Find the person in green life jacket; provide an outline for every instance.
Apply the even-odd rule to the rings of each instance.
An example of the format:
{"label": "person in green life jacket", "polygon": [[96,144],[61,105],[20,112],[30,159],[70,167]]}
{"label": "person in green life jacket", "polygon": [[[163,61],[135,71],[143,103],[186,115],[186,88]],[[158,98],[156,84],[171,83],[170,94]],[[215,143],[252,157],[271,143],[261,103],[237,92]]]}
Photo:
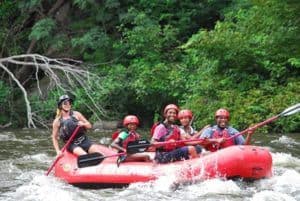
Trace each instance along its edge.
{"label": "person in green life jacket", "polygon": [[57,113],[52,125],[53,128],[52,133],[52,139],[53,145],[57,154],[58,155],[62,154],[60,152],[58,140],[61,139],[66,143],[69,139],[77,126],[81,126],[76,135],[74,139],[71,143],[67,150],[72,153],[79,156],[84,154],[97,152],[97,145],[92,143],[86,135],[86,129],[92,128],[91,124],[80,112],[71,110],[72,105],[73,101],[68,95],[62,95],[59,99],[57,105]]}
{"label": "person in green life jacket", "polygon": [[[123,120],[123,125],[125,129],[121,130],[118,134],[113,141],[110,146],[116,149],[121,153],[122,152],[126,153],[126,149],[129,142],[133,142],[138,140],[140,139],[140,135],[136,131],[139,124],[139,119],[134,115],[127,115]],[[133,154],[125,154],[119,158],[121,162],[138,161],[150,161],[150,157],[146,154],[140,153],[135,153]]]}
{"label": "person in green life jacket", "polygon": [[229,126],[230,115],[228,111],[228,110],[221,108],[215,112],[215,117],[216,125],[213,126],[205,129],[202,134],[201,133],[200,139],[204,139],[205,148],[209,150],[210,151],[216,151],[219,149],[227,147],[234,145],[246,145],[250,144],[251,137],[254,132],[253,130],[249,130],[247,134],[246,141],[242,135],[239,135],[233,138],[230,138],[233,136],[239,133],[239,131],[233,127]]}

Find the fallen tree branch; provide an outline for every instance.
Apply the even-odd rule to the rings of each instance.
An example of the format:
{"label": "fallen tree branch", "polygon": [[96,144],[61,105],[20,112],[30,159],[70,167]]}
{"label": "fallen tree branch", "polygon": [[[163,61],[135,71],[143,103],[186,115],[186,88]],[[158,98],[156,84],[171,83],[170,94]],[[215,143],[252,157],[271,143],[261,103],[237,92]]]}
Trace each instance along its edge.
{"label": "fallen tree branch", "polygon": [[[51,89],[56,88],[62,91],[71,93],[75,88],[82,88],[86,95],[89,99],[92,105],[86,105],[90,110],[94,112],[95,117],[100,121],[99,114],[105,115],[103,108],[97,103],[91,95],[95,91],[90,86],[91,82],[95,83],[96,80],[100,79],[97,75],[92,73],[80,66],[71,64],[69,62],[77,64],[82,64],[82,62],[70,59],[66,60],[62,59],[54,59],[50,58],[37,54],[23,54],[0,59],[0,68],[2,68],[17,85],[22,92],[26,104],[27,116],[27,125],[30,129],[30,127],[36,128],[35,122],[45,127],[47,124],[43,122],[41,117],[40,117],[32,110],[30,102],[27,91],[16,77],[13,72],[8,69],[7,66],[13,64],[17,67],[25,67],[23,66],[33,67],[35,78],[37,85],[37,89],[40,97],[44,94],[40,86],[40,82],[39,71],[43,71],[44,75],[49,78],[49,83],[48,88]],[[103,88],[100,86],[96,86],[100,89]]]}

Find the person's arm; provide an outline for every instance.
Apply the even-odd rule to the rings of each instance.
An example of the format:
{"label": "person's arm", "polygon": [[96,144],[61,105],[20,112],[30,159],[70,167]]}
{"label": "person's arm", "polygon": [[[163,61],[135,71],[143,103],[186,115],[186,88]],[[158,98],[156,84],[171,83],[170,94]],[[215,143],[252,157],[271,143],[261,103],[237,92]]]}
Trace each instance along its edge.
{"label": "person's arm", "polygon": [[244,145],[250,145],[251,138],[253,133],[254,133],[254,130],[252,129],[248,129],[246,140],[245,139]]}
{"label": "person's arm", "polygon": [[185,132],[184,128],[180,127],[179,129],[180,133],[180,140],[185,140],[190,139],[193,137],[191,135]]}
{"label": "person's arm", "polygon": [[91,129],[92,127],[91,123],[79,112],[75,111],[74,112],[75,115],[78,120],[78,126],[81,126],[87,129]]}
{"label": "person's arm", "polygon": [[[236,129],[232,127],[229,127],[228,130],[230,137],[234,136],[233,137],[235,138],[233,138],[235,146],[236,145],[243,145],[245,144],[245,140],[243,136],[241,135],[239,135],[238,134],[239,134],[239,131]],[[236,134],[239,136],[234,137]]]}
{"label": "person's arm", "polygon": [[122,147],[122,142],[126,139],[128,135],[124,132],[121,132],[116,139],[112,142],[110,146],[122,152],[126,152],[126,149]]}
{"label": "person's arm", "polygon": [[162,124],[159,124],[155,129],[153,133],[153,135],[151,139],[151,143],[159,142],[159,140],[163,135],[164,132],[167,132]]}
{"label": "person's arm", "polygon": [[208,126],[210,127],[205,128],[202,132],[202,133],[199,138],[204,140],[201,142],[201,146],[202,145],[206,147],[209,145],[214,144],[221,144],[226,141],[225,140],[224,138],[211,138],[213,132],[212,127]]}
{"label": "person's arm", "polygon": [[122,152],[126,152],[126,149],[125,149],[119,145],[123,142],[122,141],[119,137],[117,138],[112,142],[110,146]]}
{"label": "person's arm", "polygon": [[209,124],[205,126],[200,130],[201,131],[196,132],[196,134],[192,136],[192,139],[196,139],[200,137],[201,135],[207,128],[211,127]]}
{"label": "person's arm", "polygon": [[52,139],[53,145],[57,155],[59,155],[60,154],[59,143],[58,144],[59,134],[58,136],[59,132],[59,120],[57,118],[53,121],[52,130]]}
{"label": "person's arm", "polygon": [[[167,131],[164,125],[160,124],[161,125],[158,125],[155,129],[152,137],[150,143],[152,144],[156,144],[154,143],[159,142],[159,140],[166,132],[167,134]],[[160,145],[162,146],[150,146],[148,149],[148,151],[154,151],[158,148],[163,146],[165,145]]]}

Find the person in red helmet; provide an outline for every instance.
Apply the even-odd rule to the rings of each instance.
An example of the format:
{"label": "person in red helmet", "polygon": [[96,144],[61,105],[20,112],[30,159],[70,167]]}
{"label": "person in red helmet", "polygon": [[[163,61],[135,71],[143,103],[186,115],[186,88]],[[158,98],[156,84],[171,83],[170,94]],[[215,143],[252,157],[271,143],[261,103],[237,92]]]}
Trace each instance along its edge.
{"label": "person in red helmet", "polygon": [[[177,106],[173,104],[168,104],[164,109],[164,116],[165,118],[163,122],[159,124],[155,127],[151,141],[154,145],[156,142],[175,142],[181,140],[180,132],[179,128],[175,123],[179,110]],[[156,147],[155,161],[158,163],[166,163],[186,159],[197,157],[199,153],[201,153],[202,150],[200,146],[197,150],[194,146],[185,146],[182,144],[175,143],[171,143],[160,147]]]}
{"label": "person in red helmet", "polygon": [[178,114],[178,118],[180,122],[181,126],[179,127],[180,129],[180,134],[182,139],[195,139],[199,138],[199,137],[205,128],[209,127],[211,125],[208,125],[203,128],[199,131],[197,131],[191,126],[193,118],[193,114],[191,110],[185,109],[181,110],[180,110]]}
{"label": "person in red helmet", "polygon": [[[138,134],[136,130],[139,125],[139,119],[134,115],[127,115],[123,120],[123,125],[125,129],[119,132],[118,136],[116,136],[116,137],[111,144],[111,148],[112,147],[116,149],[121,153],[121,152],[125,152],[126,154],[126,149],[129,142],[133,142],[138,140],[140,139],[140,135]],[[119,158],[119,162],[130,161],[149,161],[150,159],[148,155],[141,153],[137,153],[133,154],[130,154],[124,155]]]}
{"label": "person in red helmet", "polygon": [[215,112],[215,117],[216,125],[215,125],[204,130],[200,137],[200,139],[205,139],[206,149],[210,150],[211,151],[215,151],[219,149],[234,145],[248,145],[250,142],[253,131],[249,129],[246,141],[242,135],[237,136],[233,138],[229,139],[230,137],[235,135],[239,133],[239,131],[233,127],[229,126],[230,115],[228,111],[228,110],[221,108]]}
{"label": "person in red helmet", "polygon": [[84,155],[84,154],[97,152],[97,145],[92,143],[85,134],[87,129],[93,128],[91,124],[80,112],[71,110],[73,100],[67,95],[62,95],[59,99],[57,105],[57,113],[56,117],[53,122],[52,127],[53,127],[52,134],[52,139],[53,145],[56,151],[57,155],[61,155],[59,147],[58,139],[62,139],[65,143],[70,138],[73,132],[77,126],[81,126],[75,137],[73,141],[67,149],[68,151],[77,155]]}

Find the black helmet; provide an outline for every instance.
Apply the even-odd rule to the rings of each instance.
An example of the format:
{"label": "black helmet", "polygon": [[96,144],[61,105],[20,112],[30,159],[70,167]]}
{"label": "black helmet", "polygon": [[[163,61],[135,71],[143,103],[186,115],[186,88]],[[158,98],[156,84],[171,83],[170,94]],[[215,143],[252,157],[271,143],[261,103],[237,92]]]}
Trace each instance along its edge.
{"label": "black helmet", "polygon": [[66,100],[68,100],[72,103],[73,103],[73,99],[71,98],[67,95],[64,95],[60,96],[60,97],[57,103],[58,107],[60,107],[61,103]]}

